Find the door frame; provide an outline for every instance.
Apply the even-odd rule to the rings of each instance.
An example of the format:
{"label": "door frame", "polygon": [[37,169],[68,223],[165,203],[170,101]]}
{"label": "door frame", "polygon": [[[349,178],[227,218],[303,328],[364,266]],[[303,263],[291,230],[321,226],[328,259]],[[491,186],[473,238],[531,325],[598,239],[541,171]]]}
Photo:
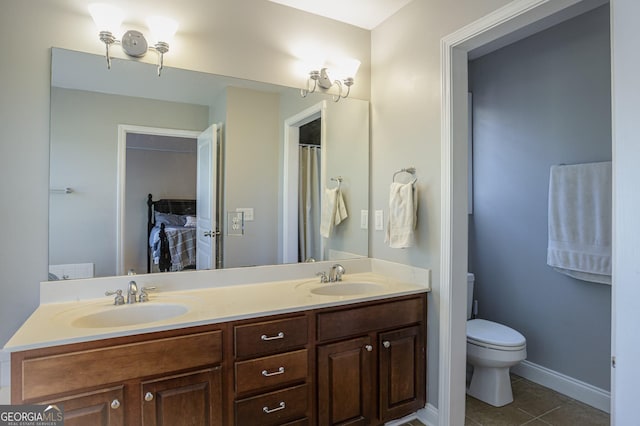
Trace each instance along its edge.
{"label": "door frame", "polygon": [[439,377],[438,424],[443,426],[464,424],[466,357],[466,312],[467,288],[466,284],[468,240],[468,114],[468,53],[476,49],[485,49],[486,53],[606,3],[602,0],[516,0],[441,39],[441,202],[440,314],[439,333]]}
{"label": "door frame", "polygon": [[122,124],[121,124],[118,127],[117,162],[116,193],[116,274],[121,275],[125,274],[124,258],[125,250],[124,244],[125,238],[125,211],[126,189],[126,146],[127,134],[141,134],[159,136],[164,136],[196,139],[201,132],[185,130]]}
{"label": "door frame", "polygon": [[[282,263],[298,263],[298,199],[299,165],[298,149],[299,141],[299,128],[304,125],[318,118],[321,118],[321,149],[326,149],[326,101],[322,101],[284,120],[284,148],[283,174],[282,221],[281,225],[282,231]],[[326,156],[323,150],[321,157],[321,174],[320,179],[323,186],[326,173]],[[324,253],[325,241],[321,239],[321,252]]]}

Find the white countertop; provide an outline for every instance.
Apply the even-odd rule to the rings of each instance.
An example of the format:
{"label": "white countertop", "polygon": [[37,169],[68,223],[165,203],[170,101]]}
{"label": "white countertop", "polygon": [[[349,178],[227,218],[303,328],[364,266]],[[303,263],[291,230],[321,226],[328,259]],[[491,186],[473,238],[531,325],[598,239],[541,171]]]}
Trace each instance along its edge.
{"label": "white countertop", "polygon": [[[284,281],[254,282],[227,285],[215,284],[207,288],[173,289],[177,286],[159,286],[158,292],[150,293],[150,301],[141,304],[114,306],[113,296],[60,302],[42,303],[14,335],[4,347],[5,351],[12,352],[50,346],[80,342],[223,322],[347,304],[426,292],[430,291],[429,271],[370,259],[368,268],[354,262],[351,269],[366,271],[344,275],[342,283],[320,283],[317,278],[311,278],[305,273],[304,278],[288,279]],[[179,305],[185,308],[185,313],[167,319],[139,324],[110,327],[88,328],[72,324],[80,318],[100,312],[120,310],[124,316],[127,310],[141,305],[150,306],[163,304]],[[378,286],[365,293],[338,296],[315,294],[312,290],[328,286],[338,286],[351,283],[372,283]],[[306,270],[312,267],[303,265]],[[292,276],[290,272],[283,276]]]}

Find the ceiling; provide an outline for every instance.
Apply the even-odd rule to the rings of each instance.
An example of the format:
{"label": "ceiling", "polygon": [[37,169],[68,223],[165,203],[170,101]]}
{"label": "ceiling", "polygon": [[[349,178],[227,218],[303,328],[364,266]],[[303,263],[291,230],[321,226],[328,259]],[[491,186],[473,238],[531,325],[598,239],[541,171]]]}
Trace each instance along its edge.
{"label": "ceiling", "polygon": [[270,1],[318,15],[326,17],[342,22],[370,30],[377,26],[412,0],[305,0],[270,0]]}

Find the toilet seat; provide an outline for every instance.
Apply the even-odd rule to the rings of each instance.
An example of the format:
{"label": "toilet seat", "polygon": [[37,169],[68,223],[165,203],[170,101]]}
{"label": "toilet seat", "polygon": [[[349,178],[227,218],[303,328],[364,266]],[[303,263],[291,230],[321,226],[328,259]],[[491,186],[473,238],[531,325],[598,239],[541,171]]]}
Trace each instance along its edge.
{"label": "toilet seat", "polygon": [[511,351],[516,351],[521,350],[526,347],[526,340],[524,336],[517,331],[505,325],[482,319],[467,320],[467,342],[474,345],[496,350]]}

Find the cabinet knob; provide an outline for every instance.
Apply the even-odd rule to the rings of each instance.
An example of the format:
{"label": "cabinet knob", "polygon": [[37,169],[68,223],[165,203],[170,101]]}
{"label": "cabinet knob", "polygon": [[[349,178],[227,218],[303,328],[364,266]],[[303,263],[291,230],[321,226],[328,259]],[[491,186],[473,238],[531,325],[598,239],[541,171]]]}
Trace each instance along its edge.
{"label": "cabinet knob", "polygon": [[369,352],[371,352],[373,349],[372,345],[365,345],[365,349]]}
{"label": "cabinet knob", "polygon": [[153,393],[149,392],[147,392],[144,397],[145,401],[150,402],[148,401],[152,401],[154,398],[154,397]]}
{"label": "cabinet knob", "polygon": [[389,348],[391,345],[392,344],[388,341],[383,341],[383,344],[384,348]]}
{"label": "cabinet knob", "polygon": [[114,399],[111,403],[110,405],[112,409],[117,409],[119,408],[121,404],[119,400],[118,399]]}

